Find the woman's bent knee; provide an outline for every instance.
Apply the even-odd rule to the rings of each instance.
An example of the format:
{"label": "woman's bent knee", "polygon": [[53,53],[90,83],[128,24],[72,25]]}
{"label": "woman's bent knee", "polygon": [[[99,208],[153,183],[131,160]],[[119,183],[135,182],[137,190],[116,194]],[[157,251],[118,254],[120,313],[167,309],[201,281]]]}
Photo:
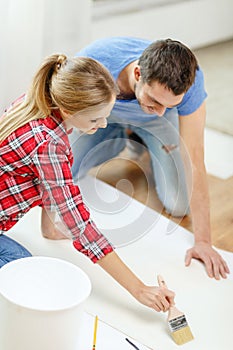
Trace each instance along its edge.
{"label": "woman's bent knee", "polygon": [[4,235],[0,235],[0,267],[14,260],[32,256],[30,252],[24,247],[20,244],[12,239]]}

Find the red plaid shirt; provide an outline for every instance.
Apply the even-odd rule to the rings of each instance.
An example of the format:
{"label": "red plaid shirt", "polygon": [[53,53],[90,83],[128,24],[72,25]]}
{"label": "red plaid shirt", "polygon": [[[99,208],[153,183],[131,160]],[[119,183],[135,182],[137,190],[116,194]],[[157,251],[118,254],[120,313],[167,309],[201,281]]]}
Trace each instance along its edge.
{"label": "red plaid shirt", "polygon": [[78,186],[74,185],[71,172],[72,158],[72,154],[66,130],[63,128],[61,116],[57,113],[52,116],[42,119],[32,121],[19,128],[14,132],[10,134],[8,138],[0,144],[0,230],[5,231],[9,230],[26,213],[33,207],[39,205],[43,207],[57,212],[62,221],[65,225],[72,237],[74,247],[86,255],[94,262],[101,258],[113,250],[112,246],[97,228],[91,219],[90,214],[84,203]]}

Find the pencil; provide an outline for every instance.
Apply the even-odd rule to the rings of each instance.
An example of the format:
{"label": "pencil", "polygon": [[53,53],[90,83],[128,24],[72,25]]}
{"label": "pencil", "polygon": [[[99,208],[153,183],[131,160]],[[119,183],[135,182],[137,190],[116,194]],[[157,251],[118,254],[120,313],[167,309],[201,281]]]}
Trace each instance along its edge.
{"label": "pencil", "polygon": [[131,346],[132,344],[132,348],[133,347],[137,350],[139,350],[139,348],[131,341],[127,338],[124,339],[127,341]]}
{"label": "pencil", "polygon": [[97,336],[98,320],[98,316],[95,316],[94,330],[93,337],[93,343],[92,350],[95,350],[96,348],[96,340]]}
{"label": "pencil", "polygon": [[[171,335],[176,344],[181,345],[187,342],[192,340],[194,338],[191,331],[185,316],[183,313],[174,306],[170,306],[168,316],[168,323],[171,333]],[[158,276],[158,283],[160,287],[162,287],[167,288],[166,284],[162,276]]]}

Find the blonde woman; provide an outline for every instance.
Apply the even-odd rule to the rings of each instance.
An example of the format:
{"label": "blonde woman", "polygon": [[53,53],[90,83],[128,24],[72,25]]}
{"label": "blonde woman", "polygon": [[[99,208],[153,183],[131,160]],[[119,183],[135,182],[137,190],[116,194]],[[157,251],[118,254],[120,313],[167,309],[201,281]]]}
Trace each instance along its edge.
{"label": "blonde woman", "polygon": [[174,293],[158,287],[147,286],[134,275],[116,254],[112,245],[102,234],[91,219],[89,212],[83,202],[79,187],[74,184],[71,173],[72,159],[72,154],[68,136],[73,127],[80,129],[84,133],[94,134],[99,128],[106,127],[108,117],[115,101],[117,91],[113,80],[109,72],[98,62],[90,58],[68,58],[64,55],[51,55],[44,61],[33,79],[32,84],[26,95],[19,98],[3,116],[0,120],[0,150],[1,154],[0,163],[0,267],[9,261],[31,254],[25,248],[3,234],[15,225],[19,219],[33,207],[40,205],[43,209],[42,231],[45,236],[48,229],[48,237],[53,238],[50,231],[53,224],[47,213],[57,212],[66,229],[66,233],[72,238],[74,247],[79,251],[88,256],[93,262],[98,264],[114,278],[140,302],[158,311],[166,311],[173,303]]}

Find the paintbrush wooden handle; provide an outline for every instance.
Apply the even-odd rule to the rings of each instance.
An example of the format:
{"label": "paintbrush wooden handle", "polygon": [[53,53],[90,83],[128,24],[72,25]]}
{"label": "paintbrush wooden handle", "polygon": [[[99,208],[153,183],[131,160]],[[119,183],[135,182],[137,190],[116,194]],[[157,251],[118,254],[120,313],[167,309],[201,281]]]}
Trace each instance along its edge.
{"label": "paintbrush wooden handle", "polygon": [[[157,279],[159,286],[164,288],[168,289],[168,288],[164,279],[160,274],[159,276],[158,274]],[[177,310],[172,304],[169,308],[168,313],[168,321],[171,317],[172,319],[174,309],[175,311]]]}
{"label": "paintbrush wooden handle", "polygon": [[[159,276],[158,274],[157,279],[159,286],[164,288],[168,289],[168,288],[164,279],[160,274]],[[169,311],[169,316],[167,317],[170,317],[171,313],[172,313],[175,307],[174,306],[175,304],[173,299],[172,303],[171,305],[170,303],[170,307],[168,311]],[[171,301],[169,302],[171,303]]]}
{"label": "paintbrush wooden handle", "polygon": [[[182,315],[182,313],[173,305],[171,305],[168,311],[168,320],[175,318],[178,315]],[[157,278],[159,286],[164,288],[168,289],[168,288],[164,279],[161,275],[158,275]]]}
{"label": "paintbrush wooden handle", "polygon": [[[170,321],[172,319],[177,318],[175,317],[179,316],[183,314],[173,305],[171,305],[168,310],[168,321]],[[159,276],[158,274],[157,279],[159,286],[164,288],[168,289],[168,288],[164,279],[160,274]]]}
{"label": "paintbrush wooden handle", "polygon": [[157,278],[158,283],[160,287],[164,287],[164,288],[168,289],[168,288],[163,277],[160,275],[158,275]]}

